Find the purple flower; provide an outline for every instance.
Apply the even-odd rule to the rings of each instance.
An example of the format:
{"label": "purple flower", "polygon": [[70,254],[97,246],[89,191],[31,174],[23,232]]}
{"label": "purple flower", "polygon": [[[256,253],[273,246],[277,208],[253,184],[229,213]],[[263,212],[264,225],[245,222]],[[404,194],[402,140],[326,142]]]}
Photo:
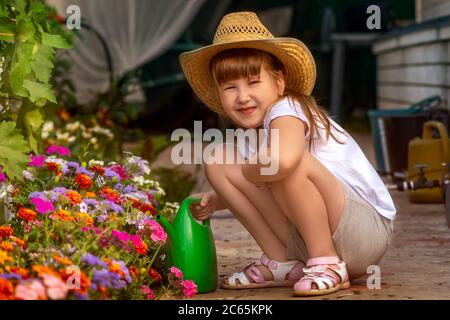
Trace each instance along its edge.
{"label": "purple flower", "polygon": [[108,200],[104,200],[104,201],[100,202],[107,207],[106,208],[115,212],[119,213],[123,212],[123,207],[117,204],[112,201]]}
{"label": "purple flower", "polygon": [[76,171],[77,174],[83,174],[87,175],[92,178],[94,176],[94,172],[92,172],[81,166],[79,166]]}
{"label": "purple flower", "polygon": [[77,169],[81,167],[80,166],[77,162],[71,161],[70,161],[66,163],[67,167],[72,168],[74,168],[75,170],[79,170]]}
{"label": "purple flower", "polygon": [[65,155],[70,156],[71,154],[70,150],[67,148],[62,146],[52,145],[47,148],[46,153],[49,155],[53,153],[55,153],[59,155],[63,156]]}
{"label": "purple flower", "polygon": [[107,268],[108,266],[106,263],[96,256],[93,255],[89,253],[88,253],[82,257],[81,260],[87,264],[91,266],[100,266],[104,268]]}
{"label": "purple flower", "polygon": [[34,197],[30,199],[31,201],[35,206],[36,211],[40,212],[39,213],[43,214],[54,211],[54,208],[52,202],[47,200],[39,197]]}
{"label": "purple flower", "polygon": [[137,190],[136,186],[132,185],[130,185],[126,186],[123,190],[123,193],[126,194],[132,193],[133,192]]}
{"label": "purple flower", "polygon": [[122,191],[123,187],[124,186],[120,183],[116,183],[114,187],[114,189],[118,191]]}
{"label": "purple flower", "polygon": [[110,169],[106,168],[105,169],[105,174],[103,174],[107,177],[112,179],[112,178],[116,177],[118,182],[122,180],[120,175],[114,171]]}
{"label": "purple flower", "polygon": [[58,196],[60,195],[64,196],[66,194],[67,190],[66,188],[62,187],[56,187],[52,190],[51,191],[51,197],[50,197],[52,202],[56,202],[58,200]]}
{"label": "purple flower", "polygon": [[28,164],[29,166],[38,167],[43,167],[45,162],[46,157],[43,155],[30,155],[31,160]]}
{"label": "purple flower", "polygon": [[117,289],[121,289],[125,287],[127,283],[120,279],[120,275],[116,273],[106,270],[94,270],[93,273],[92,280],[92,284],[96,286],[93,288],[91,284],[92,289],[99,287],[99,286],[107,288]]}
{"label": "purple flower", "polygon": [[41,198],[45,199],[46,197],[44,192],[37,191],[30,193],[29,198],[29,199],[34,198]]}

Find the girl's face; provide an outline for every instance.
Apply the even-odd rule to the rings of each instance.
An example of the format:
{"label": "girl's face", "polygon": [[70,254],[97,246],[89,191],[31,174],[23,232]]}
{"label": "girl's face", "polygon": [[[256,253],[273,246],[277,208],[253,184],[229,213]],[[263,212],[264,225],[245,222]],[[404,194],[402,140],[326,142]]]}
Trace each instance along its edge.
{"label": "girl's face", "polygon": [[219,97],[225,112],[231,120],[240,126],[246,128],[257,128],[261,126],[263,122],[265,114],[270,105],[283,94],[285,85],[283,77],[281,73],[277,76],[267,70],[263,63],[259,75],[249,76],[227,81],[218,86]]}

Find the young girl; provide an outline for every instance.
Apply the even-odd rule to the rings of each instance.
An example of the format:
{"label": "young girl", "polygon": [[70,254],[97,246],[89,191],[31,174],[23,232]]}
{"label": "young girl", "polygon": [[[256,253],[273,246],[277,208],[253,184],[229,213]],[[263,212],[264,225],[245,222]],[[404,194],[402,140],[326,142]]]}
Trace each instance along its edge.
{"label": "young girl", "polygon": [[202,198],[201,203],[191,208],[195,218],[199,220],[208,219],[216,210],[229,209],[250,233],[264,252],[260,260],[223,279],[223,288],[232,289],[255,288],[291,285],[296,296],[303,296],[327,294],[350,287],[349,280],[366,274],[368,266],[378,263],[386,251],[391,239],[396,211],[392,200],[384,184],[359,147],[349,134],[325,114],[310,95],[314,85],[316,74],[315,64],[311,53],[303,43],[294,38],[274,38],[253,12],[238,12],[224,16],[214,36],[213,44],[181,55],[180,62],[187,79],[198,97],[211,109],[228,118],[241,128],[265,128],[270,135],[276,129],[278,134],[277,148],[263,143],[271,158],[278,166],[278,171],[270,176],[261,174],[262,163],[258,157],[261,146],[246,145],[242,148],[223,144],[224,154],[232,152],[245,161],[228,164],[213,163],[205,165],[205,173],[213,191],[195,195]]}

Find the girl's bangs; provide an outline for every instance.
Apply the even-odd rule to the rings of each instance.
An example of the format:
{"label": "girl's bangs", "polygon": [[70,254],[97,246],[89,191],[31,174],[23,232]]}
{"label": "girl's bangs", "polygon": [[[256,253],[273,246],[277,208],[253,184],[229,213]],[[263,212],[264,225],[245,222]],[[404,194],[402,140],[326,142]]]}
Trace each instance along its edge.
{"label": "girl's bangs", "polygon": [[216,82],[220,85],[229,81],[241,78],[248,78],[252,76],[259,76],[264,58],[263,54],[259,50],[239,49],[231,49],[223,52],[214,57],[211,63],[212,74]]}

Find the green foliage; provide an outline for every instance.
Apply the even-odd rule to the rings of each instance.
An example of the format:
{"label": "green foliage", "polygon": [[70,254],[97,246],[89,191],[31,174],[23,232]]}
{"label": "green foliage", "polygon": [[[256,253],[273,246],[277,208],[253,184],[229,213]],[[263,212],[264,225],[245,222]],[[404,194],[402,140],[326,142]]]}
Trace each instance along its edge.
{"label": "green foliage", "polygon": [[[15,121],[15,130],[13,136],[17,140],[21,134],[26,140],[30,148],[37,154],[41,127],[44,122],[44,114],[41,107],[50,102],[56,104],[56,98],[50,83],[55,60],[55,48],[71,48],[70,38],[60,26],[49,19],[53,11],[41,0],[0,0],[0,103],[0,121]],[[6,172],[15,175],[23,169],[24,160],[17,162],[13,160],[16,155],[25,152],[23,148],[19,148],[13,153],[2,153],[0,160],[0,166],[4,166]],[[8,108],[10,100],[14,101],[23,100],[20,109],[16,110]],[[4,139],[0,139],[0,150],[9,150],[10,142]],[[0,136],[4,137],[13,134],[9,131],[0,131]],[[11,130],[11,124],[1,126],[2,130]]]}
{"label": "green foliage", "polygon": [[15,122],[5,121],[0,123],[0,163],[3,167],[3,169],[8,176],[12,178],[15,177],[19,177],[22,173],[22,168],[25,167],[29,159],[26,153],[30,151],[26,142],[21,134],[15,128]]}

